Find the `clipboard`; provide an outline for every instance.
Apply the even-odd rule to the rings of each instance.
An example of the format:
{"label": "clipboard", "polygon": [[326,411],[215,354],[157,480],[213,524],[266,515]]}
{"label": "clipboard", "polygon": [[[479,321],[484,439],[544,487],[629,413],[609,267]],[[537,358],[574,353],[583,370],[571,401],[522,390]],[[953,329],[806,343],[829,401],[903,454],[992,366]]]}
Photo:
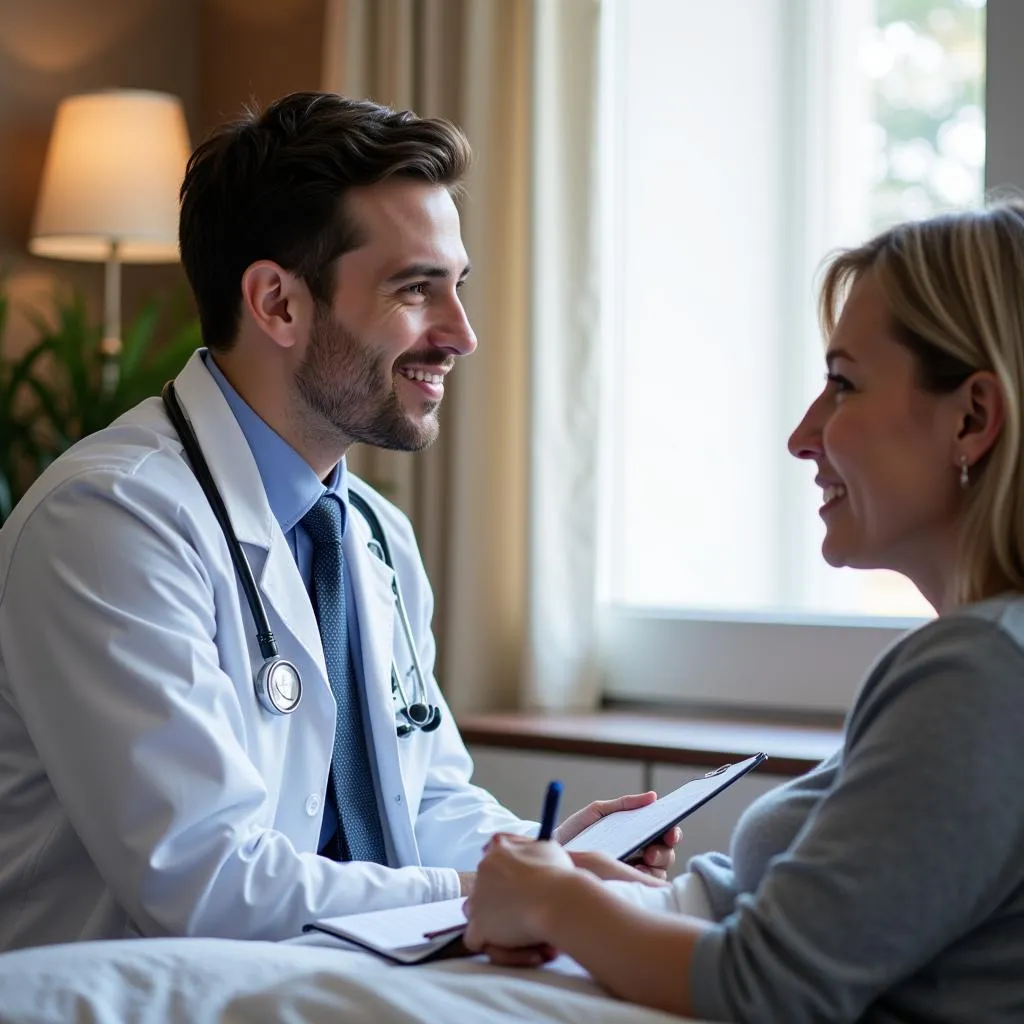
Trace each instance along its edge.
{"label": "clipboard", "polygon": [[762,752],[734,764],[726,764],[684,784],[646,807],[606,815],[564,844],[564,849],[570,852],[601,852],[620,860],[627,860],[766,760],[768,756]]}
{"label": "clipboard", "polygon": [[[470,955],[460,939],[465,928],[462,897],[442,902],[395,908],[316,921],[305,926],[304,931],[316,930],[381,956],[395,964],[407,965]],[[690,781],[646,807],[606,815],[565,844],[563,848],[570,852],[601,851],[622,860],[628,859],[766,760],[763,752],[735,764],[726,764]]]}

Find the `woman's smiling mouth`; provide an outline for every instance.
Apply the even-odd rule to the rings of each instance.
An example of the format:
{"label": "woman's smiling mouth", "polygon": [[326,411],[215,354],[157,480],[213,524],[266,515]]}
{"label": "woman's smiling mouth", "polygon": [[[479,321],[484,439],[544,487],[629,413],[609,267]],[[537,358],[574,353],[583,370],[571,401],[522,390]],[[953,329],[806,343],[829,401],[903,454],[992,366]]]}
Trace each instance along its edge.
{"label": "woman's smiling mouth", "polygon": [[845,485],[836,483],[822,484],[823,496],[823,503],[819,511],[822,514],[829,511],[842,501],[846,497],[847,491]]}

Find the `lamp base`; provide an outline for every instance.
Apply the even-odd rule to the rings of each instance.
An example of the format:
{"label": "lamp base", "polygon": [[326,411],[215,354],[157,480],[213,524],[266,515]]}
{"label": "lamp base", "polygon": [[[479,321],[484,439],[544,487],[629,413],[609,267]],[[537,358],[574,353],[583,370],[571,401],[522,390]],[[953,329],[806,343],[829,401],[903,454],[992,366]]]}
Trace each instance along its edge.
{"label": "lamp base", "polygon": [[118,336],[108,335],[103,338],[99,344],[100,366],[100,381],[101,393],[106,396],[110,396],[116,391],[119,380],[120,368],[120,358],[123,347],[122,340]]}

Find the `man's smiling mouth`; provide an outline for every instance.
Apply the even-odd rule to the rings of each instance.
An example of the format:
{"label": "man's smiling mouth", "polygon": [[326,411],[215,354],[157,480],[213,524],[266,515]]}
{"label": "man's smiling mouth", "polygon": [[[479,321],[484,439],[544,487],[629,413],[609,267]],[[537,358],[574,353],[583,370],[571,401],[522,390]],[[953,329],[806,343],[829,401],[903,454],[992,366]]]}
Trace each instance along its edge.
{"label": "man's smiling mouth", "polygon": [[398,372],[410,380],[438,385],[444,385],[445,373],[433,373],[419,369],[405,368],[400,368]]}

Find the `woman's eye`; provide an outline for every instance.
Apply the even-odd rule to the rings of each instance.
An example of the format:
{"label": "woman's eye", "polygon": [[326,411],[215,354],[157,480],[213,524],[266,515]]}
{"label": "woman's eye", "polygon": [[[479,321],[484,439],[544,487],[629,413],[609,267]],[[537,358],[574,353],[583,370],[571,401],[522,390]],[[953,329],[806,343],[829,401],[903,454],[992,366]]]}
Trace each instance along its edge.
{"label": "woman's eye", "polygon": [[830,388],[835,392],[839,394],[847,393],[853,391],[853,386],[849,379],[839,374],[833,373],[826,373],[826,379]]}

